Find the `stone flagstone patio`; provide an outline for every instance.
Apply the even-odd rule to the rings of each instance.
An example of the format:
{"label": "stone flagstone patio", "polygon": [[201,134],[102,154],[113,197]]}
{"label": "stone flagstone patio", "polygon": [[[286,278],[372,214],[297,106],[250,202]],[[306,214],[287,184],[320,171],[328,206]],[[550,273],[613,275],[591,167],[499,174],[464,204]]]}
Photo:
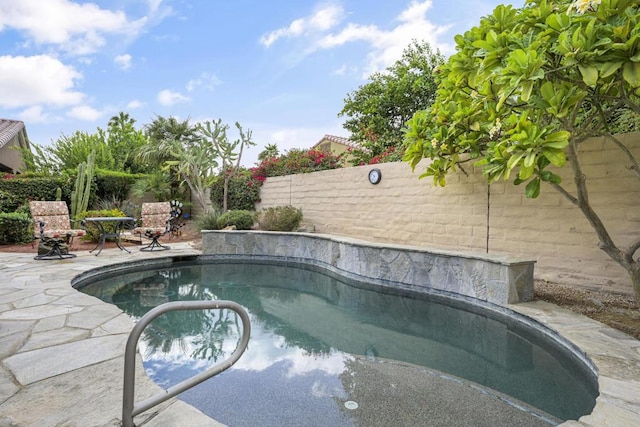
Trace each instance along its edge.
{"label": "stone flagstone patio", "polygon": [[[79,253],[77,258],[57,261],[35,261],[32,254],[0,253],[0,427],[27,426],[119,426],[121,417],[123,361],[125,342],[134,323],[116,307],[78,292],[70,286],[71,279],[84,271],[114,263],[158,257],[201,253],[186,243],[172,243],[172,250],[162,253],[146,253],[135,250],[130,254],[114,249],[106,249],[97,257],[88,253]],[[562,423],[566,427],[640,426],[640,342],[607,326],[547,303],[537,301],[508,306],[514,310],[536,319],[559,332],[580,347],[594,362],[598,369],[600,393],[593,413],[578,420]],[[214,426],[219,424],[196,409],[174,398],[136,418],[137,425],[154,426]],[[162,390],[146,376],[138,356],[136,387],[136,402]]]}

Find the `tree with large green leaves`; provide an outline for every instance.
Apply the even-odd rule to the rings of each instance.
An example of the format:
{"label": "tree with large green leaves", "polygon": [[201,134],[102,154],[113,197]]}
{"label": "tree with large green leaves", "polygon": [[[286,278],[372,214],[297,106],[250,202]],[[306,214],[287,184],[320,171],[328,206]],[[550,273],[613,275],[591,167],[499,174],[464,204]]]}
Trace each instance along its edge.
{"label": "tree with large green leaves", "polygon": [[[637,301],[640,301],[640,263],[636,254],[640,248],[640,238],[623,249],[616,244],[600,217],[590,203],[587,182],[580,159],[580,146],[587,138],[599,136],[620,149],[628,159],[629,173],[640,179],[640,170],[637,159],[612,131],[612,125],[621,114],[638,117],[640,113],[640,6],[636,0],[587,0],[565,1],[528,0],[522,8],[500,5],[492,14],[481,19],[480,25],[455,38],[457,51],[438,72],[438,93],[432,108],[416,113],[407,125],[405,159],[414,169],[422,158],[433,159],[422,177],[432,177],[436,185],[446,185],[446,175],[466,161],[477,159],[489,182],[513,178],[514,184],[525,184],[526,197],[538,197],[543,182],[580,209],[597,234],[600,248],[630,274]],[[565,184],[549,165],[561,167],[570,163],[575,183]]]}
{"label": "tree with large green leaves", "polygon": [[399,151],[402,147],[403,135],[402,128],[414,113],[430,105],[435,97],[436,85],[433,74],[434,69],[445,61],[439,52],[434,52],[428,43],[414,41],[404,50],[401,58],[383,72],[377,72],[371,75],[368,82],[346,96],[344,106],[338,116],[347,117],[343,127],[351,132],[350,139],[358,142],[371,157],[378,156],[392,147]]}

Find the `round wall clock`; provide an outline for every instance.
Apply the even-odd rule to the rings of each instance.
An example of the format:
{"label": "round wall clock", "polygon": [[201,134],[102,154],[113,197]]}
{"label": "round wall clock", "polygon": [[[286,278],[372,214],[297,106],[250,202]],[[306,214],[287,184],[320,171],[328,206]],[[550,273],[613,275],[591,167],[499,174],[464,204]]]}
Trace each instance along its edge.
{"label": "round wall clock", "polygon": [[380,170],[376,168],[369,170],[368,178],[370,183],[375,185],[379,183],[382,179],[382,175]]}

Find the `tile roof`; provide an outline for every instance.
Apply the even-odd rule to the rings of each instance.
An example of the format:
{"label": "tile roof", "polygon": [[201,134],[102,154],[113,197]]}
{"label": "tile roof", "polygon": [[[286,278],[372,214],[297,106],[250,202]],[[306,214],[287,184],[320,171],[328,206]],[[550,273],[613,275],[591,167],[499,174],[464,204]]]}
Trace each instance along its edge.
{"label": "tile roof", "polygon": [[0,148],[2,147],[14,138],[18,134],[25,129],[25,124],[21,121],[12,120],[6,119],[0,119]]}
{"label": "tile roof", "polygon": [[358,143],[347,138],[331,135],[325,135],[311,148],[314,148],[321,144],[323,141],[327,140],[353,148],[361,148]]}

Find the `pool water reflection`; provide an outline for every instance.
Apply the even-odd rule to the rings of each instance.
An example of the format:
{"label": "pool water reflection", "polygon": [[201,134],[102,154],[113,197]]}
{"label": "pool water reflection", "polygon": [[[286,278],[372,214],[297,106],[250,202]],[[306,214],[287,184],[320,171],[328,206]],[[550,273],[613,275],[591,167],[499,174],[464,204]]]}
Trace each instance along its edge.
{"label": "pool water reflection", "polygon": [[[356,395],[364,377],[376,364],[400,362],[412,367],[418,375],[453,376],[512,397],[538,409],[543,418],[562,420],[575,419],[592,411],[597,393],[596,380],[570,355],[549,343],[539,332],[498,314],[441,297],[353,282],[308,266],[285,264],[226,262],[180,264],[175,267],[108,275],[79,289],[114,304],[134,318],[138,318],[155,306],[168,301],[211,299],[232,300],[246,308],[251,318],[252,334],[248,349],[237,364],[222,374],[184,393],[180,398],[220,421],[230,425],[250,425],[258,420],[263,425],[286,425],[288,419],[298,425],[316,425],[320,416],[324,425],[352,425],[358,423],[344,405]],[[230,310],[172,312],[157,319],[143,332],[139,346],[145,368],[154,381],[165,387],[175,384],[228,357],[234,350],[242,332],[240,319]]]}

